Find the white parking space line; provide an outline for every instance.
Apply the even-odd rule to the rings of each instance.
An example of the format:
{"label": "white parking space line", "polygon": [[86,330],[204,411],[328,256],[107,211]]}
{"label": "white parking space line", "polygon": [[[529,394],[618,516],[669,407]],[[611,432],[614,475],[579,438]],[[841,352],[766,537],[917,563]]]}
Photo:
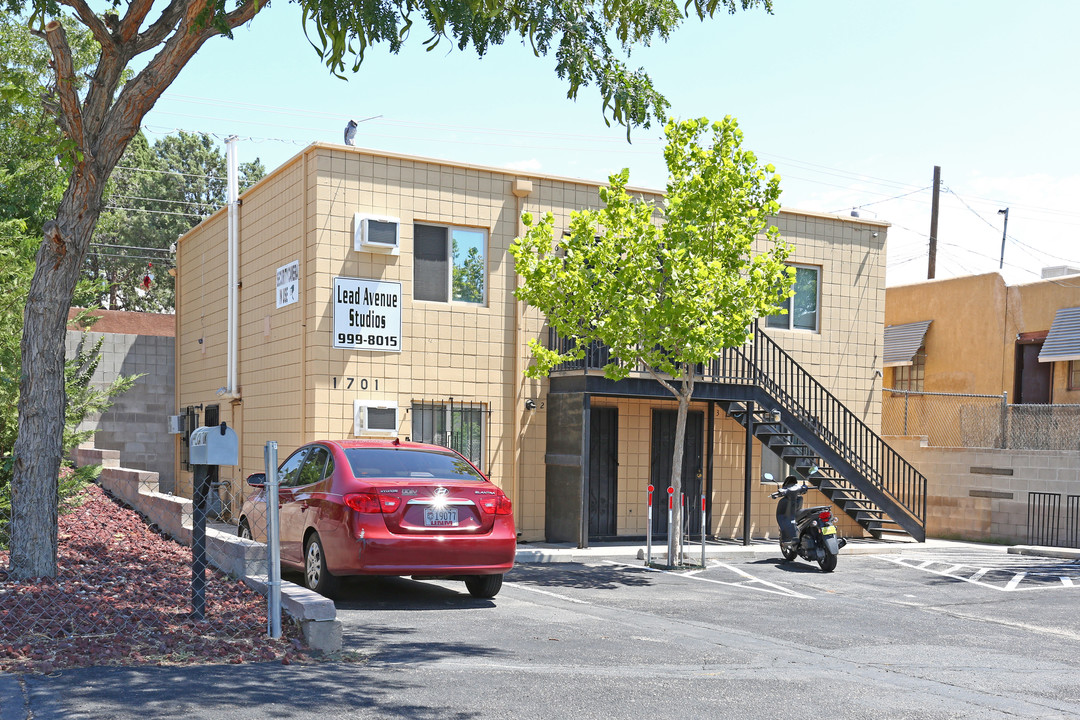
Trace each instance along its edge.
{"label": "white parking space line", "polygon": [[1073,587],[1074,585],[1072,578],[1064,576],[1060,576],[1059,579],[1064,586],[1069,587]]}
{"label": "white parking space line", "polygon": [[991,568],[980,568],[978,571],[968,578],[969,581],[976,582],[986,574],[990,572]]}
{"label": "white parking space line", "polygon": [[953,574],[960,570],[965,566],[962,565],[955,565],[942,572],[946,574]]}
{"label": "white parking space line", "polygon": [[[748,579],[738,582],[731,582],[702,577],[696,574],[665,570],[658,568],[645,567],[644,569],[654,572],[673,575],[683,578],[720,585],[747,589],[781,596],[812,600],[812,597],[753,576],[738,568],[721,563],[715,563],[709,567],[722,567]],[[610,561],[604,561],[608,564],[638,569],[642,566]]]}
{"label": "white parking space line", "polygon": [[1017,587],[1027,574],[1028,573],[1022,572],[1020,573],[1016,573],[1012,579],[1005,585],[1005,590],[1013,590]]}
{"label": "white parking space line", "polygon": [[934,560],[928,560],[916,566],[916,567],[920,569],[925,569],[937,561]]}
{"label": "white parking space line", "polygon": [[504,582],[504,586],[528,591],[549,596],[572,603],[578,604],[591,605],[592,603],[564,595],[517,583]]}

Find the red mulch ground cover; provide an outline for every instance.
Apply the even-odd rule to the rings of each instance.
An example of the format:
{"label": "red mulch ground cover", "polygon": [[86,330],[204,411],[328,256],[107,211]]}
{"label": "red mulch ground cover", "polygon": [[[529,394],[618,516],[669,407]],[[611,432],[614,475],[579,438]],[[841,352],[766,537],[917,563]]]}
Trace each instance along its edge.
{"label": "red mulch ground cover", "polygon": [[[49,673],[64,668],[107,665],[146,665],[228,663],[276,660],[287,663],[305,659],[299,630],[283,617],[283,639],[273,641],[266,636],[266,598],[211,567],[207,572],[205,620],[191,618],[191,550],[150,530],[142,516],[117,504],[96,485],[88,486],[59,519],[58,577],[16,582],[0,570],[0,671]],[[1,551],[0,567],[7,568],[8,552]]]}

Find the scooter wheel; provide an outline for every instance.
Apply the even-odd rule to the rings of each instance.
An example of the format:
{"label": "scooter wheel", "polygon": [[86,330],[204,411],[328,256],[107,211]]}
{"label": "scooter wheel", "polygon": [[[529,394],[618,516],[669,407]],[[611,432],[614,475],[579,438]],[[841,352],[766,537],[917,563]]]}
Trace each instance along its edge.
{"label": "scooter wheel", "polygon": [[823,572],[831,572],[835,569],[837,561],[837,555],[829,551],[828,548],[825,548],[821,557],[818,561],[820,568]]}

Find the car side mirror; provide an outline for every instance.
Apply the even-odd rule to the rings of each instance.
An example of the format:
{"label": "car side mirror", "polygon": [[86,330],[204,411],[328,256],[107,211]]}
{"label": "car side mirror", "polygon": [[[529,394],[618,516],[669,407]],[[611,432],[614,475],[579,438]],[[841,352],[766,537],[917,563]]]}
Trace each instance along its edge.
{"label": "car side mirror", "polygon": [[248,476],[246,480],[247,484],[253,487],[262,488],[266,482],[266,477],[265,473],[255,473]]}

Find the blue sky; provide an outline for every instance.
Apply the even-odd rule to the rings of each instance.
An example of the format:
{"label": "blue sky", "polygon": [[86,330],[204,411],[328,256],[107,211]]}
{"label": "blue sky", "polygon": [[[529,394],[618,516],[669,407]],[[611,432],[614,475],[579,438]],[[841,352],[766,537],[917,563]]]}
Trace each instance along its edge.
{"label": "blue sky", "polygon": [[[775,0],[773,16],[758,10],[701,22],[687,20],[667,43],[635,50],[631,64],[645,66],[670,102],[673,116],[738,117],[749,147],[781,172],[784,207],[848,214],[855,206],[863,216],[890,222],[887,283],[891,286],[925,279],[933,165],[943,167],[937,277],[997,271],[1002,237],[1001,208],[1010,207],[1004,274],[1011,283],[1034,281],[1043,266],[1080,263],[1080,147],[1072,135],[1080,123],[1075,82],[1080,46],[1072,35],[1080,24],[1080,3],[1062,0],[1033,3],[964,0],[899,2]],[[635,132],[628,146],[623,128],[604,125],[596,92],[583,87],[576,102],[568,100],[551,58],[536,58],[515,39],[480,59],[447,46],[425,53],[419,32],[398,57],[376,48],[348,82],[331,77],[303,35],[297,6],[275,2],[230,40],[214,39],[203,48],[144,121],[150,140],[177,129],[240,136],[240,161],[259,157],[272,169],[313,141],[340,142],[347,119],[380,116],[359,126],[358,146],[596,180],[629,166],[633,185],[662,188],[666,180],[660,128]]]}

